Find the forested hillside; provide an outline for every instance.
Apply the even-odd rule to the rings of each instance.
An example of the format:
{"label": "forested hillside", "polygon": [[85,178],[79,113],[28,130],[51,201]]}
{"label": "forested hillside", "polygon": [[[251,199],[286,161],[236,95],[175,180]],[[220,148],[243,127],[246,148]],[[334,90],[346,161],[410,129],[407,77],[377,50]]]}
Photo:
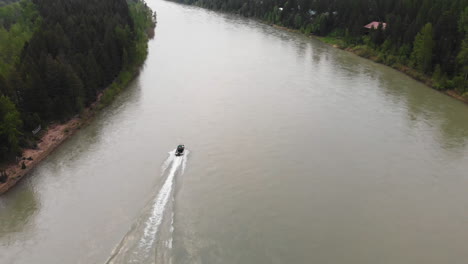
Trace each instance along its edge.
{"label": "forested hillside", "polygon": [[6,5],[10,4],[14,2],[18,2],[20,0],[0,0],[0,6]]}
{"label": "forested hillside", "polygon": [[33,129],[50,121],[63,121],[80,112],[85,107],[95,101],[98,93],[118,78],[130,78],[135,67],[141,64],[146,56],[147,29],[154,25],[152,11],[139,0],[92,0],[23,0],[0,8],[0,159],[11,157],[29,144]]}
{"label": "forested hillside", "polygon": [[[440,89],[456,89],[459,93],[468,95],[468,0],[253,0],[174,0],[178,2],[197,5],[216,10],[235,12],[244,16],[257,18],[278,25],[300,30],[305,33],[331,37],[325,40],[337,43],[341,46],[355,48],[365,57],[377,56],[377,61],[399,68],[406,66],[413,68],[418,72],[427,76],[433,76],[433,87]],[[368,31],[363,27],[373,21],[387,23],[385,30],[382,23],[377,29]]]}

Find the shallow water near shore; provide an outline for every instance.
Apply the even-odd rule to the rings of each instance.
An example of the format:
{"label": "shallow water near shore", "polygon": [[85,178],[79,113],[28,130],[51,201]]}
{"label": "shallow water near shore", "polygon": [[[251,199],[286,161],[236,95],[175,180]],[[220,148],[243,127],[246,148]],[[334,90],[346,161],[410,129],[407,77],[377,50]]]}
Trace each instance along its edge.
{"label": "shallow water near shore", "polygon": [[[99,113],[90,125],[80,130],[55,151],[14,188],[0,198],[0,263],[120,263],[136,259],[142,263],[331,263],[373,264],[378,263],[463,263],[468,257],[468,209],[468,107],[460,102],[426,87],[399,72],[326,45],[319,41],[240,17],[158,0],[147,2],[158,13],[158,23],[153,40],[149,44],[149,55],[141,74],[110,106]],[[168,152],[182,142],[190,151],[183,170],[180,163],[167,162]],[[149,250],[137,249],[142,240],[152,243]],[[131,250],[118,251],[120,244]]]}

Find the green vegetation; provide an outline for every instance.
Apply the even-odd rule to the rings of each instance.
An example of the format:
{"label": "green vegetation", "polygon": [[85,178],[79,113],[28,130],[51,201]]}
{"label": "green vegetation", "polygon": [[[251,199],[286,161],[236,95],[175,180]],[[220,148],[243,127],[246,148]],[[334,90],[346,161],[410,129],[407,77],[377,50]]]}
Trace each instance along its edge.
{"label": "green vegetation", "polygon": [[0,160],[12,157],[19,152],[21,147],[26,147],[32,136],[32,130],[51,121],[64,121],[77,114],[97,99],[98,93],[105,91],[103,97],[105,103],[109,103],[116,93],[131,80],[146,57],[148,34],[155,25],[153,13],[142,0],[65,0],[23,0],[0,7]]}
{"label": "green vegetation", "polygon": [[21,2],[17,2],[6,6],[0,7],[0,76],[8,76],[13,68],[19,61],[19,56],[25,43],[31,39],[34,31],[36,31],[41,23],[41,19],[37,10],[32,2],[23,1]]}
{"label": "green vegetation", "polygon": [[101,108],[111,103],[115,96],[119,94],[122,89],[126,87],[133,77],[136,72],[138,67],[143,63],[147,56],[147,46],[148,38],[153,36],[156,18],[154,13],[147,6],[143,1],[128,1],[130,13],[135,25],[134,31],[135,35],[135,51],[132,62],[126,65],[115,80],[103,93],[100,103]]}
{"label": "green vegetation", "polygon": [[20,0],[0,0],[0,7],[6,5],[19,1]]}
{"label": "green vegetation", "polygon": [[432,64],[432,56],[434,45],[433,33],[432,24],[428,22],[416,36],[413,46],[413,50],[411,58],[415,65],[417,69],[422,72],[427,73],[431,70]]}
{"label": "green vegetation", "polygon": [[[319,0],[271,0],[255,1],[233,0],[172,0],[182,3],[195,5],[211,9],[238,13],[243,16],[257,18],[266,22],[298,30],[305,34],[313,34],[319,36],[326,42],[339,47],[353,51],[362,56],[370,58],[398,69],[441,90],[454,89],[468,98],[468,0]],[[382,22],[386,23],[386,27],[379,23],[377,27],[369,30],[363,27],[373,21]]]}
{"label": "green vegetation", "polygon": [[19,138],[21,135],[22,122],[20,118],[20,115],[15,106],[8,97],[4,96],[0,96],[0,153],[4,159],[8,154],[16,154],[19,150]]}

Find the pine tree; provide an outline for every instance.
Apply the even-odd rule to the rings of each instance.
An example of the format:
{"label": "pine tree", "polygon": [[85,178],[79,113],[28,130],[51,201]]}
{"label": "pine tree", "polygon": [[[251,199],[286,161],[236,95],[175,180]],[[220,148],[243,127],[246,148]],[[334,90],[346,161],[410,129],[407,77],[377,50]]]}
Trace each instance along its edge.
{"label": "pine tree", "polygon": [[4,96],[0,96],[0,155],[3,159],[9,154],[16,153],[19,149],[19,137],[21,136],[21,132],[22,122],[20,118],[20,115],[15,106],[8,97]]}
{"label": "pine tree", "polygon": [[468,38],[464,38],[466,39],[463,41],[461,49],[457,57],[457,60],[459,64],[462,68],[462,72],[464,79],[465,82],[468,81]]}
{"label": "pine tree", "polygon": [[432,65],[432,54],[434,46],[432,23],[427,23],[416,36],[413,46],[412,60],[415,64],[416,68],[417,68],[421,71],[426,73],[430,72]]}
{"label": "pine tree", "polygon": [[467,86],[466,82],[468,81],[468,7],[466,7],[464,11],[462,13],[460,17],[459,24],[459,31],[464,35],[464,39],[461,46],[460,52],[459,52],[457,57],[457,61],[461,67],[464,81],[464,86]]}
{"label": "pine tree", "polygon": [[4,77],[0,74],[0,95],[10,95],[10,89]]}

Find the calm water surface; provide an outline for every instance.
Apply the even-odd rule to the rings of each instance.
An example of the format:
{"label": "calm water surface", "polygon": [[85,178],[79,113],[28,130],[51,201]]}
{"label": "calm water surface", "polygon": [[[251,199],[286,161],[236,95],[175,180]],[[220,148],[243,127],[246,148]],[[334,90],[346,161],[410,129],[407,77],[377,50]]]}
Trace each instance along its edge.
{"label": "calm water surface", "polygon": [[[57,150],[14,189],[0,198],[0,263],[211,263],[342,263],[363,264],[466,263],[468,256],[468,106],[434,91],[393,70],[330,47],[315,40],[239,17],[157,0],[148,2],[159,13],[155,39],[149,42],[149,56],[140,75],[115,103],[100,113],[94,123],[80,131]],[[168,152],[183,142],[191,152],[183,158],[168,158]]]}

